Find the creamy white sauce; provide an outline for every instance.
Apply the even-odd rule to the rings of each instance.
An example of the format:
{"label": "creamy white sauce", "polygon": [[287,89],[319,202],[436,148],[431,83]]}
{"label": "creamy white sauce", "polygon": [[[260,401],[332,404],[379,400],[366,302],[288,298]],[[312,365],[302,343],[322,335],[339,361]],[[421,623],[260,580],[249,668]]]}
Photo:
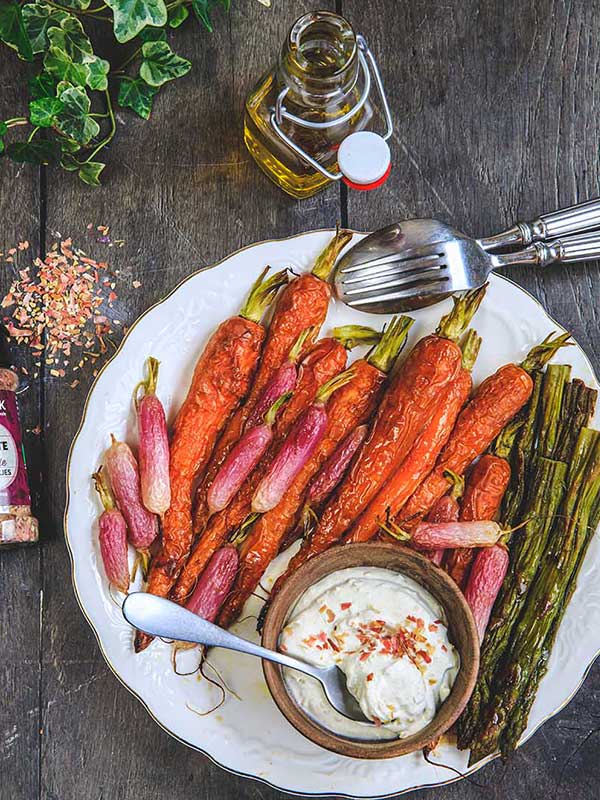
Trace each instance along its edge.
{"label": "creamy white sauce", "polygon": [[294,670],[284,669],[285,682],[295,701],[320,725],[343,736],[360,739],[388,739],[408,737],[425,727],[450,693],[460,665],[458,651],[449,641],[445,614],[442,607],[427,590],[408,577],[390,570],[371,567],[342,569],[322,579],[304,593],[292,610],[280,637],[280,650],[320,666],[337,665],[346,675],[348,689],[358,701],[365,716],[375,721],[376,725],[353,721],[340,714],[328,703],[320,684],[314,679]]}

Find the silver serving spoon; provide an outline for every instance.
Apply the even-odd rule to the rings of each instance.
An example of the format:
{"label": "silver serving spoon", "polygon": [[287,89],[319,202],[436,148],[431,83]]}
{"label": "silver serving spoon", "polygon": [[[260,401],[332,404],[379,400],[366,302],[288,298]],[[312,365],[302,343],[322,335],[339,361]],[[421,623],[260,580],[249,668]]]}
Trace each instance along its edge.
{"label": "silver serving spoon", "polygon": [[[600,198],[567,208],[549,213],[529,222],[519,222],[506,231],[486,238],[474,239],[443,223],[432,219],[416,219],[396,223],[367,236],[343,255],[336,267],[335,284],[337,296],[349,306],[375,313],[391,313],[408,311],[438,302],[454,291],[474,288],[483,284],[491,270],[514,264],[544,265],[556,261],[586,260],[582,257],[568,258],[561,254],[556,257],[541,241],[562,239],[567,235],[600,227]],[[512,258],[508,255],[493,257],[489,251],[526,246]]]}
{"label": "silver serving spoon", "polygon": [[325,668],[317,667],[292,657],[270,650],[239,637],[199,617],[190,611],[169,600],[143,592],[130,593],[123,602],[122,611],[125,618],[132,626],[154,636],[200,644],[210,647],[220,647],[259,657],[289,668],[300,671],[316,679],[321,683],[327,698],[333,707],[344,716],[356,721],[372,723],[362,712],[358,703],[348,690],[344,673],[336,666]]}

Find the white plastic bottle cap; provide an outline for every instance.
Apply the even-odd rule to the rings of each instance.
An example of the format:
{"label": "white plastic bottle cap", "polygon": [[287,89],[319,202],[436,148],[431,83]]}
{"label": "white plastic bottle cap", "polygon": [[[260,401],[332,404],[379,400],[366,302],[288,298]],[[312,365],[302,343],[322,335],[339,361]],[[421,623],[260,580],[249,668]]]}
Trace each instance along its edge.
{"label": "white plastic bottle cap", "polygon": [[390,149],[386,141],[379,135],[370,131],[359,131],[351,134],[342,141],[337,154],[339,168],[343,176],[343,181],[352,188],[363,190],[373,189],[381,185],[389,176],[391,169],[391,156]]}

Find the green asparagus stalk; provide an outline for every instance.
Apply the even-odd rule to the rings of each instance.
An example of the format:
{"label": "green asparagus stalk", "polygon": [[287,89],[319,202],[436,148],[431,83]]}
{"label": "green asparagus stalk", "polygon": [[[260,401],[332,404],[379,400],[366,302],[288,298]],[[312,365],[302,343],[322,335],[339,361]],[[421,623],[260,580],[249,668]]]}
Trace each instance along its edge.
{"label": "green asparagus stalk", "polygon": [[538,462],[531,483],[533,489],[526,504],[525,515],[528,521],[522,534],[514,539],[511,552],[511,561],[508,576],[496,601],[483,643],[480,658],[480,670],[477,683],[468,705],[458,721],[458,746],[462,749],[468,748],[471,744],[484,711],[487,707],[493,687],[496,669],[505,650],[546,547],[547,540],[564,494],[568,465],[542,457]]}
{"label": "green asparagus stalk", "polygon": [[565,388],[565,392],[558,433],[558,440],[553,454],[555,458],[570,463],[577,439],[577,432],[588,425],[594,411],[597,399],[597,391],[586,386],[582,380],[575,379]]}
{"label": "green asparagus stalk", "polygon": [[[567,589],[545,642],[538,662],[529,681],[526,691],[520,700],[509,722],[502,738],[501,747],[503,758],[507,757],[518,745],[520,739],[527,726],[530,711],[536,696],[539,685],[547,671],[549,658],[553,648],[563,618],[577,586],[578,577],[591,540],[600,523],[600,492],[596,499],[589,521],[586,539],[580,553],[575,570],[569,581]],[[582,386],[595,395],[595,390]],[[595,406],[595,396],[593,400]],[[589,415],[593,412],[593,407]]]}
{"label": "green asparagus stalk", "polygon": [[510,456],[511,480],[503,501],[501,517],[505,525],[512,527],[520,521],[521,516],[520,511],[523,503],[528,469],[532,466],[532,456],[542,408],[542,396],[543,374],[540,370],[533,373],[534,386],[530,400],[526,410],[525,419],[517,437]]}
{"label": "green asparagus stalk", "polygon": [[542,390],[542,405],[545,410],[544,426],[540,428],[538,450],[540,455],[547,458],[553,458],[558,435],[564,390],[570,380],[571,367],[566,365],[550,364],[546,370]]}
{"label": "green asparagus stalk", "polygon": [[590,456],[584,460],[570,485],[566,500],[566,508],[572,507],[572,513],[560,519],[547,556],[539,571],[509,645],[506,659],[496,679],[496,691],[491,702],[483,728],[471,752],[471,764],[496,751],[503,733],[525,692],[543,654],[544,646],[568,594],[571,580],[582,557],[588,537],[590,516],[600,493],[600,434],[592,430],[594,444]]}

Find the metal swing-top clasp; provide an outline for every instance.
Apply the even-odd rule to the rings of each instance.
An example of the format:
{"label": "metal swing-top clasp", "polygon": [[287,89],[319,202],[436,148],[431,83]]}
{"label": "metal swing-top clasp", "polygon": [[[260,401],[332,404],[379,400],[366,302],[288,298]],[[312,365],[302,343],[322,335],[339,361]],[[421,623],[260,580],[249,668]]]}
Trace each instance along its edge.
{"label": "metal swing-top clasp", "polygon": [[[286,109],[284,101],[290,87],[285,87],[279,94],[270,117],[272,127],[281,140],[302,159],[329,180],[336,181],[343,180],[349,187],[364,190],[372,189],[382,184],[387,178],[391,169],[391,154],[387,141],[393,133],[393,121],[379,70],[376,61],[363,36],[357,34],[358,57],[364,80],[364,86],[361,96],[353,108],[334,120],[321,122],[306,120],[293,114]],[[347,136],[340,145],[337,154],[339,173],[334,173],[325,168],[284,132],[281,127],[283,119],[305,128],[316,130],[327,129],[346,123],[354,117],[364,106],[370,94],[372,77],[374,78],[381,102],[387,131],[382,135],[369,131],[358,131]]]}

